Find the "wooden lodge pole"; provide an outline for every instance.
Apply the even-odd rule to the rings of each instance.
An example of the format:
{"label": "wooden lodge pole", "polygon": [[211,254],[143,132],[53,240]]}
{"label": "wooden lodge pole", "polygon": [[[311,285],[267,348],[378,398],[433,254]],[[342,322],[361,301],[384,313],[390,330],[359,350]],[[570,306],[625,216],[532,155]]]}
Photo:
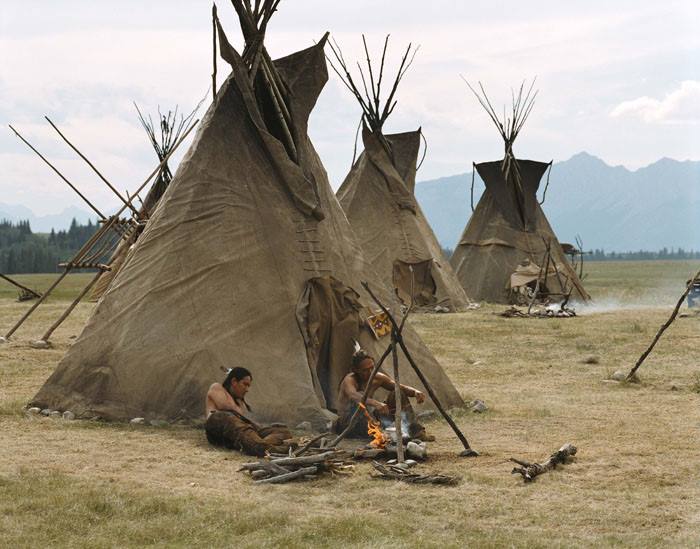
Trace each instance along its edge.
{"label": "wooden lodge pole", "polygon": [[634,366],[627,375],[627,381],[632,381],[635,379],[636,373],[644,361],[651,352],[662,335],[675,319],[683,302],[689,293],[694,281],[700,277],[700,270],[690,279],[685,290],[679,299],[670,317],[660,328],[649,346],[640,357]]}
{"label": "wooden lodge pole", "polygon": [[29,288],[21,284],[9,277],[1,273],[0,274],[0,278],[1,278],[20,289],[36,297],[41,297],[40,293]]}
{"label": "wooden lodge pole", "polygon": [[59,318],[44,334],[39,341],[43,343],[48,343],[48,340],[52,334],[66,319],[81,300],[88,293],[103,273],[103,271],[99,270],[89,284],[86,285],[81,292],[63,313]]}
{"label": "wooden lodge pole", "polygon": [[398,356],[396,346],[396,340],[392,331],[392,336],[391,349],[393,366],[394,384],[395,410],[395,416],[394,420],[396,436],[397,462],[402,464],[404,461],[403,433],[402,426],[402,393],[400,383],[399,367]]}

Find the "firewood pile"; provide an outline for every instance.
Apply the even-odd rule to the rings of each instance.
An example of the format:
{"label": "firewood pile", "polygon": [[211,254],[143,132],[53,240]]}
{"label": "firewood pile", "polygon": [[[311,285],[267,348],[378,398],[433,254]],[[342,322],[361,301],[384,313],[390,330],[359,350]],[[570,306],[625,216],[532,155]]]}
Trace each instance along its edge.
{"label": "firewood pile", "polygon": [[392,480],[415,484],[432,484],[453,486],[458,484],[462,477],[445,475],[436,473],[425,474],[413,473],[406,463],[398,464],[383,464],[375,461],[372,464],[376,472],[370,476],[376,479]]}
{"label": "firewood pile", "polygon": [[526,310],[513,306],[512,306],[501,313],[499,313],[499,316],[507,318],[569,318],[577,316],[575,310],[566,307],[558,308],[548,308],[548,307]]}
{"label": "firewood pile", "polygon": [[316,480],[324,473],[328,473],[332,476],[353,474],[354,466],[350,459],[350,455],[345,451],[334,448],[328,449],[314,448],[307,450],[307,455],[300,456],[277,454],[271,454],[256,462],[243,464],[239,471],[248,472],[256,484],[280,484],[296,480]]}

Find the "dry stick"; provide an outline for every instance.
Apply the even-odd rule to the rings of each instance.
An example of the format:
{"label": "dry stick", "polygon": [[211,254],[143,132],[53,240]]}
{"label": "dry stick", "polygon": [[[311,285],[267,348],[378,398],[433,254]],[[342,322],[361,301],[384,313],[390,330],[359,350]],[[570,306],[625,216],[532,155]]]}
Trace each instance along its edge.
{"label": "dry stick", "polygon": [[652,342],[646,350],[640,357],[634,367],[630,371],[626,379],[630,381],[634,380],[637,371],[647,357],[651,352],[662,335],[675,319],[683,302],[686,298],[693,284],[693,281],[700,277],[700,270],[689,281],[685,290],[678,301],[670,317],[659,329]]}
{"label": "dry stick", "polygon": [[11,125],[9,125],[10,129],[34,152],[67,184],[80,196],[101,219],[106,219],[106,217],[60,172],[40,153]]}
{"label": "dry stick", "polygon": [[336,450],[332,449],[323,453],[313,455],[297,457],[288,457],[271,460],[275,465],[282,466],[288,466],[307,465],[316,464],[324,461],[337,455]]}
{"label": "dry stick", "polygon": [[17,282],[4,274],[0,273],[0,277],[15,286],[21,289],[26,292],[31,294],[37,297],[41,297],[41,294]]}
{"label": "dry stick", "polygon": [[331,441],[328,445],[328,447],[335,447],[341,440],[345,438],[353,427],[359,415],[362,408],[365,404],[367,400],[372,383],[383,362],[388,356],[391,351],[391,345],[387,349],[376,363],[368,379],[366,387],[360,402],[350,419],[346,428]]}
{"label": "dry stick", "polygon": [[509,460],[521,466],[512,469],[511,474],[521,474],[525,483],[533,481],[535,477],[554,469],[557,465],[566,463],[571,457],[575,456],[578,450],[574,445],[567,443],[554,453],[543,463],[532,463],[514,458],[510,458]]}
{"label": "dry stick", "polygon": [[216,28],[217,10],[215,2],[212,5],[212,23],[213,45],[213,61],[212,84],[212,89],[213,101],[216,101],[216,95],[217,91],[216,87],[217,65],[217,41]]}
{"label": "dry stick", "polygon": [[398,356],[396,348],[396,342],[392,332],[392,340],[391,347],[393,367],[394,381],[395,411],[395,416],[394,420],[396,436],[397,462],[403,464],[404,456],[403,437],[401,412],[402,406],[402,397],[399,374],[399,369]]}
{"label": "dry stick", "polygon": [[[465,450],[460,455],[466,457],[474,457],[479,456],[477,452],[471,448],[466,438],[451,417],[443,407],[431,385],[413,359],[404,342],[401,334],[397,331],[396,336],[396,340],[409,363],[424,386],[434,404],[455,433],[463,445]],[[393,317],[386,307],[381,303],[371,290],[365,281],[362,285],[371,297],[387,316],[392,324],[392,330],[396,330],[397,324]]]}
{"label": "dry stick", "polygon": [[40,341],[47,342],[52,334],[63,322],[70,314],[77,305],[90,290],[101,276],[104,271],[100,270],[90,282],[81,292],[63,313],[59,319],[49,328],[41,338]]}
{"label": "dry stick", "polygon": [[301,468],[296,471],[260,480],[255,481],[255,484],[276,484],[285,482],[308,475],[316,473],[319,469],[315,466],[309,466],[311,467]]}
{"label": "dry stick", "polygon": [[138,216],[138,211],[126,200],[122,196],[117,190],[85,156],[73,145],[47,116],[44,117],[59,135],[88,165],[113,192],[125,204],[132,210],[132,212]]}
{"label": "dry stick", "polygon": [[293,457],[297,457],[300,456],[310,449],[314,444],[326,436],[330,436],[332,434],[329,432],[325,432],[311,439],[307,444],[300,448],[294,451],[292,454]]}

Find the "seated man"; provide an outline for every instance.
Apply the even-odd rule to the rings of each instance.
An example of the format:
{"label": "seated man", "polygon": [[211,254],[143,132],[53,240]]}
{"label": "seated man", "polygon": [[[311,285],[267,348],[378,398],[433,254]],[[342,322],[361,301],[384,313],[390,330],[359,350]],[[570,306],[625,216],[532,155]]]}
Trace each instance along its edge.
{"label": "seated man", "polygon": [[211,444],[241,451],[249,455],[264,456],[267,451],[286,453],[292,444],[292,435],[286,427],[278,425],[267,427],[259,427],[245,415],[251,411],[244,398],[252,383],[252,374],[245,368],[237,367],[230,370],[222,384],[213,383],[209,389],[206,398],[206,420],[205,429],[208,440]]}
{"label": "seated man", "polygon": [[[339,418],[336,424],[336,430],[340,433],[347,427],[362,397],[375,364],[374,359],[365,351],[361,349],[353,354],[351,365],[352,371],[346,375],[340,384],[338,398],[338,412]],[[393,425],[396,408],[395,403],[395,381],[387,375],[378,371],[372,382],[366,402],[366,406],[374,408],[375,416],[384,425],[389,424]],[[425,402],[425,395],[419,390],[409,386],[401,384],[401,408],[409,422],[408,431],[409,437],[427,441],[435,440],[433,436],[427,434],[424,427],[417,420],[408,398],[413,396],[419,404]],[[367,437],[367,420],[365,414],[360,414],[349,434],[352,437]],[[373,398],[378,388],[383,388],[390,392],[384,403]]]}

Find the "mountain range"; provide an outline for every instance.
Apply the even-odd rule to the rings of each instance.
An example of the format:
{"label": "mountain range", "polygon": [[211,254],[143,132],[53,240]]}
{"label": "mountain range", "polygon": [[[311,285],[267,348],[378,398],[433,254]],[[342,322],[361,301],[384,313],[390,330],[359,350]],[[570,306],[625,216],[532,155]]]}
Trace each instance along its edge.
{"label": "mountain range", "polygon": [[[552,166],[549,186],[543,208],[561,242],[574,242],[576,235],[580,235],[585,249],[601,249],[618,252],[642,250],[656,251],[665,248],[682,248],[686,250],[700,250],[700,161],[680,161],[664,158],[646,167],[634,170],[619,166],[611,166],[595,156],[583,152]],[[471,214],[470,195],[472,172],[416,183],[416,196],[443,247],[454,248]],[[0,203],[0,218],[12,221],[29,220],[33,232],[48,232],[68,228],[73,218],[84,224],[95,216],[73,205],[56,214],[37,216],[26,206]],[[474,204],[477,204],[484,187],[477,174],[475,181]],[[545,184],[546,175],[537,194],[541,199]]]}
{"label": "mountain range", "polygon": [[[700,161],[680,161],[664,158],[646,167],[634,170],[619,166],[610,166],[595,156],[582,152],[565,161],[553,163],[543,209],[561,242],[574,242],[576,235],[580,235],[585,249],[601,249],[618,252],[642,250],[659,250],[663,248],[682,248],[686,250],[700,250]],[[416,196],[443,247],[454,248],[471,214],[470,193],[472,173],[468,173],[421,182],[416,184]],[[484,188],[478,174],[475,179],[474,202],[475,207]],[[545,176],[537,194],[541,201],[546,181]]]}
{"label": "mountain range", "polygon": [[75,206],[71,206],[58,213],[41,216],[37,216],[34,212],[27,207],[22,205],[0,203],[0,220],[7,220],[15,223],[19,221],[29,220],[31,228],[33,232],[49,232],[54,228],[56,231],[68,229],[74,218],[80,224],[86,224],[89,219],[95,222],[97,215],[89,213]]}

